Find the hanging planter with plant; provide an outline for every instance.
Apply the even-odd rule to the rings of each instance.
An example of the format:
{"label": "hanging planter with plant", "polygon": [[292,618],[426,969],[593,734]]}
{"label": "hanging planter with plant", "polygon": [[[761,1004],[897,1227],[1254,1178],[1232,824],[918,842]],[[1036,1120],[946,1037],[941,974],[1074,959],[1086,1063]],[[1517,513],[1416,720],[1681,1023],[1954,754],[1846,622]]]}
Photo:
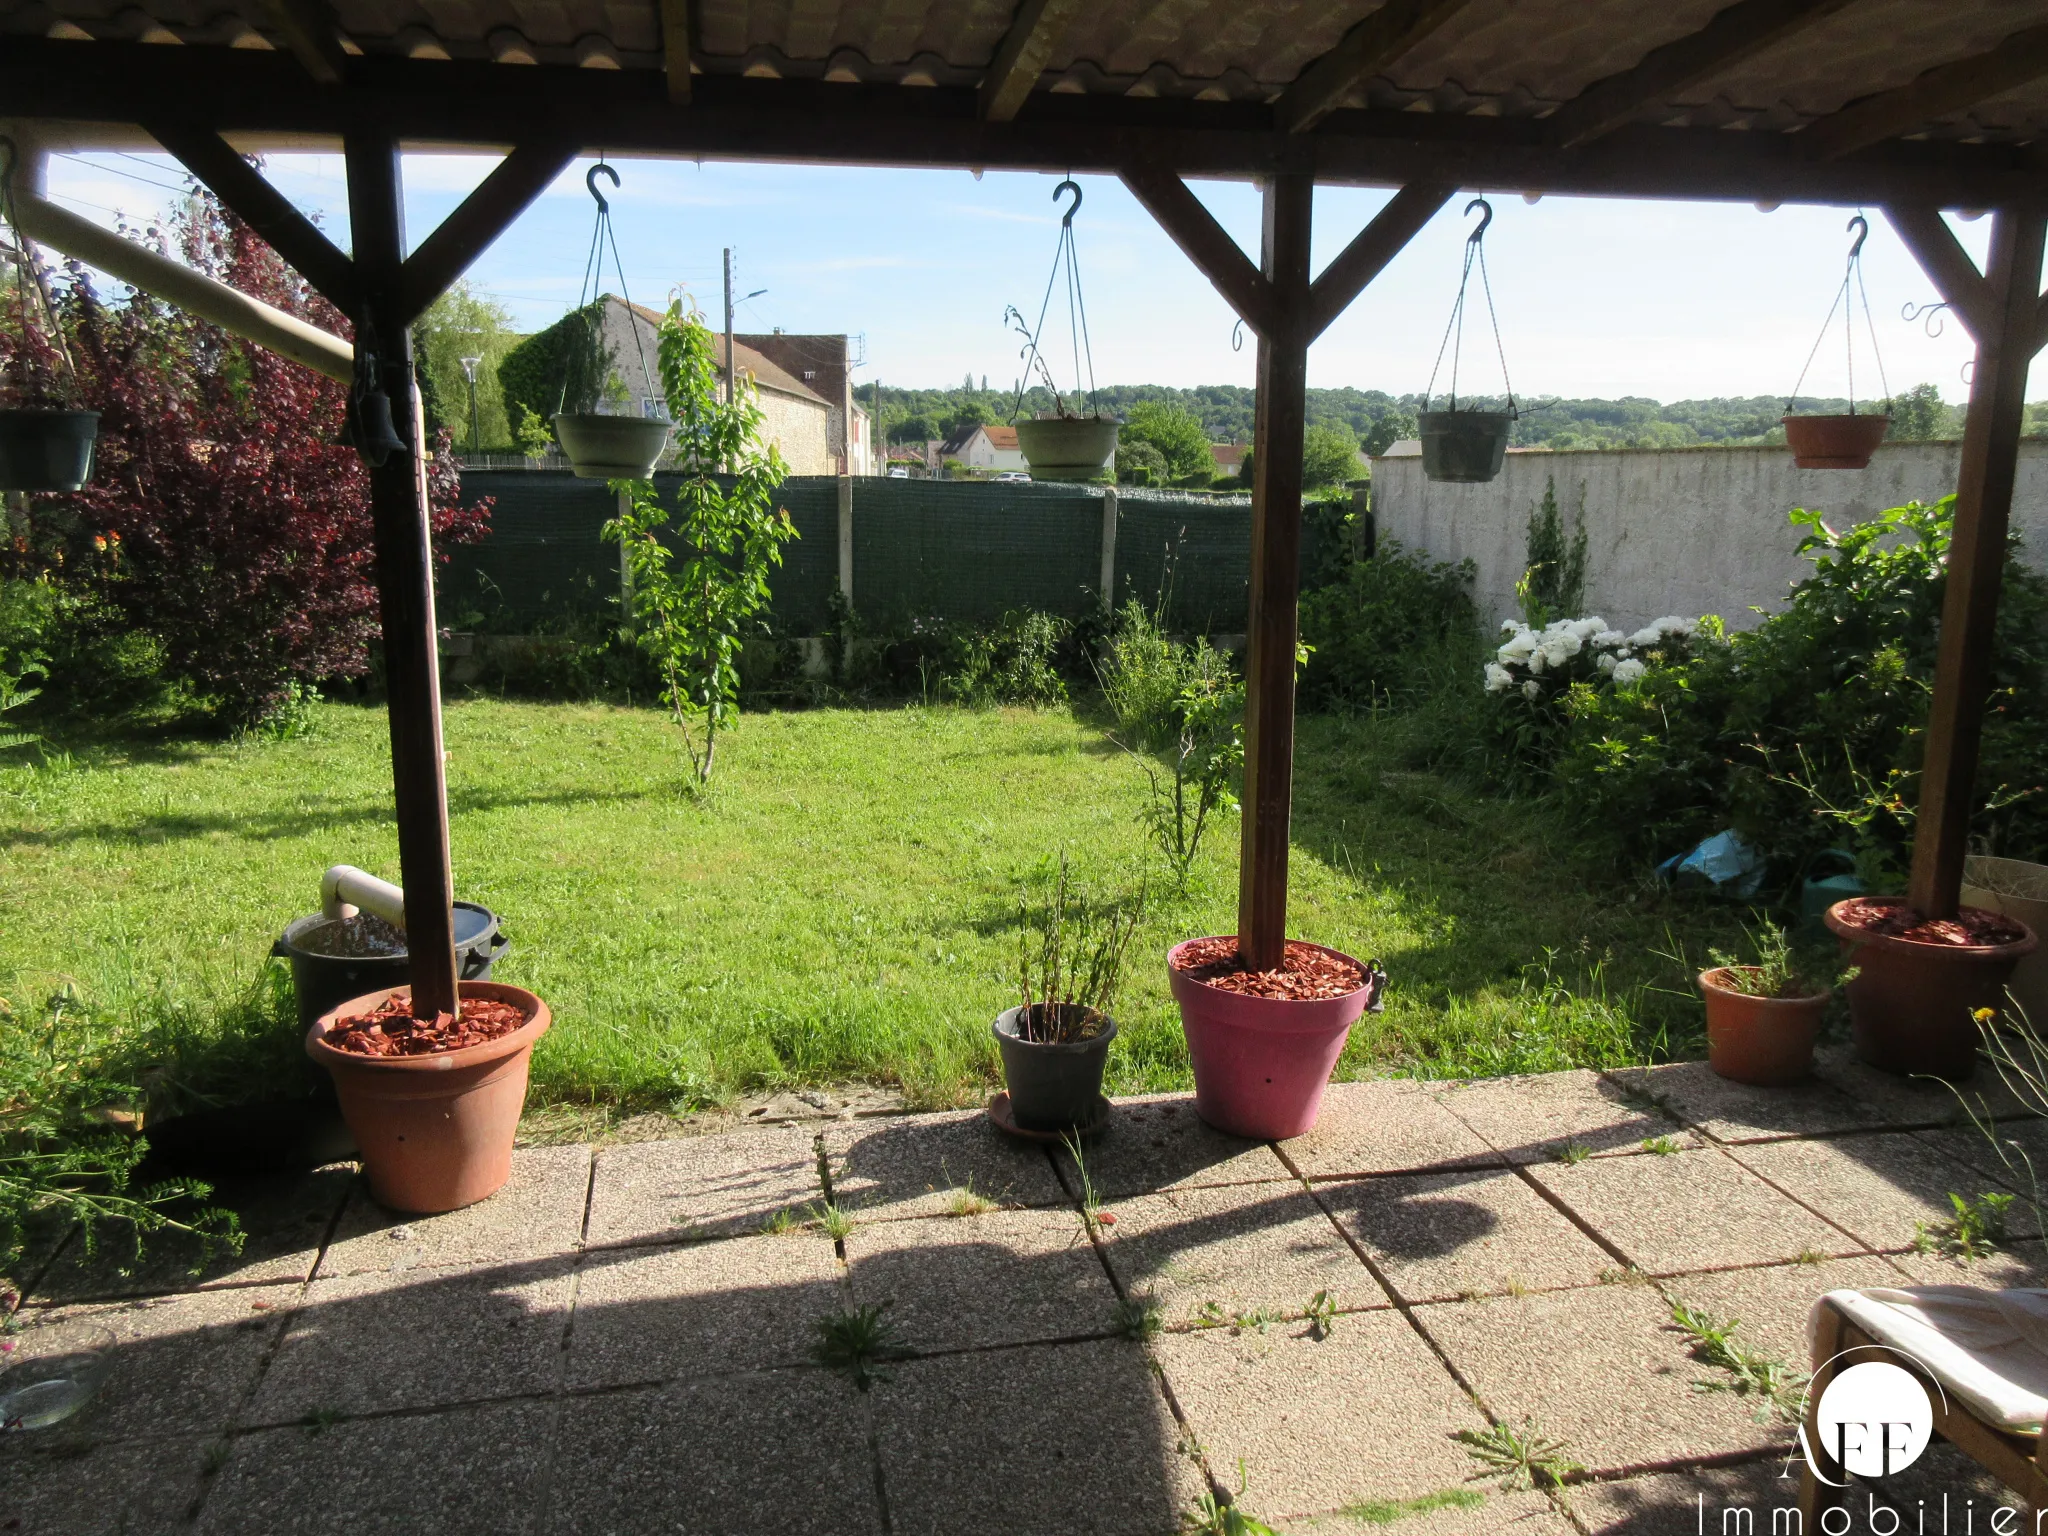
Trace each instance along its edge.
{"label": "hanging planter with plant", "polygon": [[0,136],[0,216],[4,216],[16,270],[17,329],[8,353],[9,365],[0,371],[0,492],[68,492],[80,490],[91,476],[99,414],[84,407],[79,379],[41,267],[15,213],[14,180],[21,159],[14,141]]}
{"label": "hanging planter with plant", "polygon": [[[1449,483],[1489,483],[1500,473],[1513,424],[1519,415],[1508,377],[1483,251],[1483,237],[1494,215],[1489,202],[1475,197],[1465,210],[1467,215],[1478,209],[1483,217],[1466,240],[1460,286],[1418,418],[1424,473],[1430,481]],[[1457,395],[1464,312],[1470,275],[1476,263],[1479,270],[1506,391],[1506,410],[1459,409]],[[1453,372],[1447,407],[1434,411],[1427,407],[1446,347],[1452,352]]]}
{"label": "hanging planter with plant", "polygon": [[561,401],[552,423],[576,478],[642,480],[650,476],[668,443],[671,427],[665,419],[601,411],[612,359],[604,338],[605,306],[600,284],[603,255],[610,250],[646,385],[646,398],[660,400],[664,394],[655,387],[613,232],[608,202],[595,183],[601,174],[617,189],[621,180],[613,168],[601,160],[586,174],[586,185],[597,205],[593,238],[578,303],[569,318],[581,322],[580,334],[572,334],[564,368]]}
{"label": "hanging planter with plant", "polygon": [[[1070,179],[1060,182],[1053,191],[1055,201],[1070,190],[1074,199],[1063,215],[1054,264],[1036,328],[1028,329],[1015,305],[1006,307],[1005,319],[1026,342],[1020,352],[1025,364],[1011,412],[1021,450],[1036,480],[1092,481],[1101,477],[1115,455],[1120,423],[1097,408],[1090,346],[1072,225],[1083,198],[1081,187]],[[1078,395],[1085,361],[1089,400],[1086,416],[1071,408],[1052,376],[1040,346],[1051,298],[1064,272],[1074,344],[1075,390]],[[1019,420],[1023,396],[1035,370],[1053,397],[1054,415]]]}
{"label": "hanging planter with plant", "polygon": [[[1781,419],[1797,467],[1812,469],[1864,469],[1891,425],[1890,394],[1884,373],[1860,264],[1860,254],[1868,234],[1868,221],[1858,214],[1845,227],[1854,234],[1842,282]],[[1843,315],[1849,391],[1849,411],[1845,414],[1794,414],[1799,392],[1839,308]],[[1855,298],[1861,299],[1881,386],[1887,393],[1884,413],[1857,412],[1855,399],[1852,284]]]}

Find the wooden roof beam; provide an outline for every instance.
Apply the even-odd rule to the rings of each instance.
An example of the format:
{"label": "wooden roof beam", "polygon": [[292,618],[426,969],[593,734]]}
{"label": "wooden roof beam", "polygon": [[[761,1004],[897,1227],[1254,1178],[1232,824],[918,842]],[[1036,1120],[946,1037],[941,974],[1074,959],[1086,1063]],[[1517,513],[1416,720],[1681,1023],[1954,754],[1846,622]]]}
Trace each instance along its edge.
{"label": "wooden roof beam", "polygon": [[1308,65],[1284,93],[1274,108],[1277,123],[1288,132],[1306,132],[1340,104],[1349,92],[1405,55],[1462,10],[1468,0],[1384,0],[1380,7],[1347,31],[1337,46]]}
{"label": "wooden roof beam", "polygon": [[1403,187],[1310,285],[1310,341],[1325,331],[1451,197],[1456,189],[1446,186],[1417,184]]}
{"label": "wooden roof beam", "polygon": [[985,121],[1009,121],[1015,119],[1049,62],[1053,51],[1081,5],[1079,0],[1023,0],[981,83],[978,100],[979,115]]}
{"label": "wooden roof beam", "polygon": [[2048,75],[2048,24],[2014,33],[1990,51],[1935,67],[1902,87],[1867,97],[1804,127],[1794,141],[1822,160],[1831,160],[1915,129]]}
{"label": "wooden roof beam", "polygon": [[1650,51],[1633,69],[1599,80],[1556,110],[1547,120],[1553,144],[1566,149],[1583,145],[1630,121],[1644,107],[1669,102],[1676,94],[1718,74],[1845,7],[1851,0],[1741,0],[1716,14],[1704,29]]}
{"label": "wooden roof beam", "polygon": [[1270,336],[1278,317],[1274,285],[1249,259],[1176,173],[1151,164],[1125,168],[1120,174],[1126,186],[1246,323],[1262,336]]}
{"label": "wooden roof beam", "polygon": [[692,96],[689,0],[659,0],[667,94],[671,104],[688,105]]}
{"label": "wooden roof beam", "polygon": [[574,159],[575,147],[563,144],[517,146],[421,244],[402,264],[402,307],[407,324],[424,312]]}
{"label": "wooden roof beam", "polygon": [[322,85],[339,85],[345,76],[349,55],[340,43],[340,20],[327,0],[262,0],[264,7],[286,46],[314,81]]}

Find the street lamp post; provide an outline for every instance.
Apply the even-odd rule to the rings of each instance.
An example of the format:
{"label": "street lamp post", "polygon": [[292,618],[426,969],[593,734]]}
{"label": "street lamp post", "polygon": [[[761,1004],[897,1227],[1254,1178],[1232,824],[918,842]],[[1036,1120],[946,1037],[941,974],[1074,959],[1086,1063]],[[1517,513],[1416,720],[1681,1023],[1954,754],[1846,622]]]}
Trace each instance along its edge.
{"label": "street lamp post", "polygon": [[468,386],[469,402],[469,411],[471,418],[471,451],[474,455],[479,449],[479,421],[476,388],[476,369],[483,359],[479,356],[464,356],[459,359],[464,371]]}

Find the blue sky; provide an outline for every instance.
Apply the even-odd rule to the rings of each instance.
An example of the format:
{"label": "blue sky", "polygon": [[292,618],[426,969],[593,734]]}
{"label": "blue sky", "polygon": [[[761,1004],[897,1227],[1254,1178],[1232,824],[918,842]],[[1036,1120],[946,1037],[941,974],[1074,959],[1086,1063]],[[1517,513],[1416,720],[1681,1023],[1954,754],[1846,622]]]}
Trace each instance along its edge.
{"label": "blue sky", "polygon": [[[1001,321],[1007,303],[1035,315],[1050,271],[1058,227],[1052,176],[619,160],[622,188],[611,196],[631,296],[655,304],[681,285],[716,310],[721,248],[734,248],[738,291],[768,290],[740,310],[740,329],[864,333],[867,361],[856,380],[913,386],[953,385],[969,373],[1003,385],[1017,374],[1017,345]],[[1546,197],[1535,203],[1501,193],[1486,245],[1510,377],[1519,394],[1675,398],[1790,392],[1841,280],[1849,210]],[[1114,178],[1081,177],[1087,198],[1076,223],[1097,379],[1104,383],[1252,383],[1253,346],[1232,350],[1234,315]],[[1463,195],[1436,217],[1311,352],[1310,383],[1405,392],[1424,389],[1455,291],[1466,222]],[[504,299],[523,328],[545,325],[576,300],[594,210],[582,183],[587,159],[565,174],[472,269],[470,280]],[[1963,399],[1969,346],[1958,325],[1933,338],[1899,311],[1936,295],[1882,217],[1874,215],[1864,263],[1879,352],[1892,390],[1932,381],[1951,402]],[[181,172],[166,156],[54,157],[49,190],[68,207],[104,222],[145,216],[169,204]],[[408,156],[407,213],[411,238],[419,240],[491,167],[487,157]],[[292,155],[268,162],[274,182],[346,246],[345,191],[339,157]],[[1326,261],[1387,200],[1387,192],[1324,188],[1316,198],[1316,262]],[[1259,197],[1246,183],[1197,183],[1197,192],[1246,249],[1256,249]],[[1844,394],[1847,384],[1839,317],[1804,392]],[[1468,326],[1465,380],[1475,389],[1498,389],[1499,364]],[[1860,317],[1857,335],[1858,398],[1879,394]],[[1968,250],[1981,259],[1989,220],[1954,225]]]}

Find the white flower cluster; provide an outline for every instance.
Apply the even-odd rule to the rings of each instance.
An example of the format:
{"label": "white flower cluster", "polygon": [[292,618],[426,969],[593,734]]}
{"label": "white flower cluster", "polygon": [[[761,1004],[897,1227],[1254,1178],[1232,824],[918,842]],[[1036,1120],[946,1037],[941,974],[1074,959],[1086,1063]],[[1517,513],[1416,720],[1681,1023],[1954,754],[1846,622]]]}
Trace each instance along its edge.
{"label": "white flower cluster", "polygon": [[1620,686],[1630,686],[1643,676],[1648,666],[1635,652],[1655,648],[1670,638],[1694,633],[1696,621],[1669,615],[1629,635],[1612,628],[1600,617],[1558,620],[1539,630],[1514,619],[1504,620],[1501,627],[1507,637],[1484,670],[1486,691],[1499,695],[1517,687],[1529,700],[1541,699],[1545,690],[1541,680],[1546,674],[1560,680],[1564,673],[1598,671]]}

